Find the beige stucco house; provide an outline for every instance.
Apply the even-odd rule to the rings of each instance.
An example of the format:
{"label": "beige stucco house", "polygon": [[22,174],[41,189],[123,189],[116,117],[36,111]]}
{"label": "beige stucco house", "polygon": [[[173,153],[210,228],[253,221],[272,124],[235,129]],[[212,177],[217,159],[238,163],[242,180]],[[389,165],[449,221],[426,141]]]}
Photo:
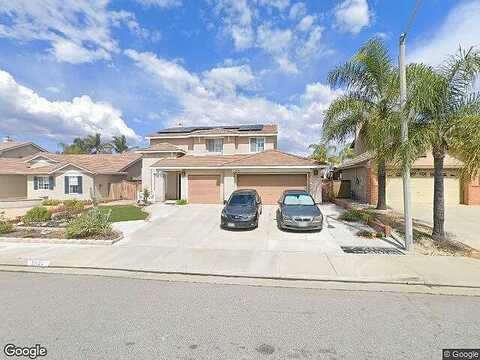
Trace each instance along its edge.
{"label": "beige stucco house", "polygon": [[91,200],[93,196],[98,199],[108,199],[111,184],[118,183],[124,180],[141,179],[141,154],[109,154],[87,155],[66,155],[43,152],[20,158],[0,158],[0,181],[4,186],[4,191],[0,193],[0,199],[38,199],[42,198],[57,199],[72,199]]}
{"label": "beige stucco house", "polygon": [[155,201],[184,199],[191,203],[221,203],[228,198],[234,190],[242,188],[253,188],[257,190],[265,204],[275,204],[285,189],[304,189],[310,191],[317,201],[321,202],[321,169],[325,166],[308,159],[277,150],[277,125],[241,125],[239,126],[193,127],[181,127],[165,129],[147,136],[150,142],[149,148],[138,151],[143,155],[142,164],[142,187],[152,191]]}
{"label": "beige stucco house", "polygon": [[141,180],[143,189],[149,189],[154,201],[184,199],[191,203],[223,203],[235,189],[256,188],[265,204],[275,204],[285,189],[302,189],[310,191],[319,203],[322,199],[321,182],[324,165],[305,158],[277,150],[277,139],[278,131],[276,125],[238,125],[240,126],[184,127],[164,129],[148,136],[149,147],[129,154],[69,155],[49,153],[32,143],[24,143],[22,152],[18,146],[16,157],[0,157],[0,181],[3,185],[0,194],[0,198],[53,199],[76,199],[109,198],[111,185],[126,180]]}
{"label": "beige stucco house", "polygon": [[[362,137],[358,134],[353,144],[355,157],[344,162],[336,169],[343,181],[348,181],[350,185],[351,197],[355,200],[372,204],[377,204],[377,182],[376,167],[374,163],[372,154],[366,151]],[[460,173],[464,163],[454,157],[447,154],[444,160],[444,182],[445,204],[454,204],[480,205],[480,183],[477,179],[473,181],[466,181],[461,178]],[[429,152],[419,158],[411,165],[411,180],[412,202],[417,203],[433,203],[433,154]],[[386,190],[387,204],[395,208],[403,209],[403,184],[401,171],[390,167],[387,171],[387,179]]]}

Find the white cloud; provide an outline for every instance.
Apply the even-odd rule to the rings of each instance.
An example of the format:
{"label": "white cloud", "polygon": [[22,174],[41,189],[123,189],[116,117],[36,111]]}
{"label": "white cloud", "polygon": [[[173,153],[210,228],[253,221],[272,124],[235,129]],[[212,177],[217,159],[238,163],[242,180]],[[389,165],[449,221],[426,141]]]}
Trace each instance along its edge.
{"label": "white cloud", "polygon": [[50,101],[40,96],[31,89],[17,83],[13,77],[7,72],[0,70],[0,132],[11,134],[44,136],[59,140],[64,140],[76,136],[83,136],[97,132],[106,137],[123,134],[131,140],[136,141],[140,139],[132,129],[128,127],[122,118],[121,112],[108,103],[102,102],[94,102],[90,97],[85,95],[74,98],[70,101]]}
{"label": "white cloud", "polygon": [[[290,2],[283,0],[219,0],[215,2],[210,0],[210,4],[215,4],[213,13],[223,24],[221,34],[232,38],[234,46],[237,51],[244,51],[248,49],[258,49],[271,56],[272,63],[275,67],[274,71],[278,71],[288,74],[297,74],[324,53],[320,41],[323,28],[318,25],[318,16],[314,14],[307,14],[306,5],[302,2],[295,3],[290,7]],[[271,7],[276,8],[281,13],[281,17],[286,20],[281,27],[276,25],[273,18],[258,7],[267,7],[267,13],[271,15]]]}
{"label": "white cloud", "polygon": [[46,88],[46,90],[52,93],[59,93],[61,92],[61,88],[56,86],[50,86]]}
{"label": "white cloud", "polygon": [[111,33],[112,27],[125,25],[137,35],[145,38],[149,38],[150,32],[139,25],[134,14],[124,11],[112,11],[108,9],[109,0],[52,0],[46,1],[16,0],[0,0],[0,14],[4,20],[0,27],[0,37],[24,41],[43,41],[48,43],[50,47],[48,51],[60,62],[79,63],[92,62],[98,60],[109,60],[112,54],[120,51],[118,45]]}
{"label": "white cloud", "polygon": [[236,66],[216,68],[203,72],[203,82],[207,88],[220,93],[226,91],[231,93],[235,92],[237,88],[247,88],[252,85],[255,79],[249,66],[247,65],[240,66]]}
{"label": "white cloud", "polygon": [[298,2],[291,6],[289,14],[289,18],[292,19],[297,19],[302,17],[306,15],[307,11],[305,3],[301,2]]}
{"label": "white cloud", "polygon": [[273,29],[266,25],[262,25],[258,27],[257,34],[257,46],[265,50],[270,53],[275,54],[282,52],[286,49],[290,47],[293,36],[293,32],[289,29],[282,30],[280,29]]}
{"label": "white cloud", "polygon": [[147,7],[152,6],[156,6],[162,8],[167,8],[181,6],[182,4],[182,0],[136,0],[142,5]]}
{"label": "white cloud", "polygon": [[[340,92],[320,83],[311,84],[306,87],[305,93],[298,97],[296,102],[282,104],[257,96],[248,96],[240,92],[230,90],[234,87],[248,86],[251,82],[248,68],[238,69],[214,69],[205,72],[200,76],[190,73],[186,69],[179,65],[160,58],[152,54],[145,54],[128,51],[127,53],[135,62],[137,66],[153,77],[161,88],[170,91],[177,103],[178,112],[170,118],[171,124],[198,125],[198,124],[209,125],[242,124],[257,123],[278,123],[280,131],[279,135],[281,147],[287,150],[306,154],[308,145],[319,140],[321,133],[321,127],[323,120],[323,113],[331,102]],[[216,83],[225,84],[222,92],[211,88],[212,76]],[[164,76],[165,69],[175,69],[175,76]]]}
{"label": "white cloud", "polygon": [[367,0],[345,0],[335,8],[335,12],[336,24],[342,31],[349,32],[354,35],[356,35],[365,27],[369,27],[372,15],[370,13],[368,5]]}
{"label": "white cloud", "polygon": [[289,7],[290,1],[288,0],[260,0],[260,5],[273,7],[278,9],[278,10],[282,11]]}
{"label": "white cloud", "polygon": [[413,42],[413,46],[410,55],[407,48],[407,57],[409,61],[433,64],[438,64],[445,60],[447,56],[453,54],[461,47],[467,49],[473,46],[480,47],[480,26],[478,26],[478,20],[480,17],[480,1],[470,1],[461,3],[451,10],[447,17],[441,26],[435,28],[434,32],[427,35],[420,39]]}
{"label": "white cloud", "polygon": [[314,23],[316,19],[315,16],[310,15],[306,15],[306,16],[302,18],[297,27],[299,30],[305,32],[310,30]]}

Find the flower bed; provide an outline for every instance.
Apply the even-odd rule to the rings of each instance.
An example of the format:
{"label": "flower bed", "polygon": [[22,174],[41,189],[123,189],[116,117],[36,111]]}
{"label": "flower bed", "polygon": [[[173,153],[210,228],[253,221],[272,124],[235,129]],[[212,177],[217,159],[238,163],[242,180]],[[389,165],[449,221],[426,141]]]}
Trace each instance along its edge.
{"label": "flower bed", "polygon": [[[1,234],[0,237],[5,238],[14,238],[25,239],[29,238],[44,239],[65,239],[67,243],[69,239],[67,238],[65,229],[53,228],[47,228],[43,229],[37,228],[17,227],[11,232],[5,234]],[[88,236],[81,239],[100,240],[113,240],[119,238],[120,234],[113,231],[109,234],[104,235]]]}

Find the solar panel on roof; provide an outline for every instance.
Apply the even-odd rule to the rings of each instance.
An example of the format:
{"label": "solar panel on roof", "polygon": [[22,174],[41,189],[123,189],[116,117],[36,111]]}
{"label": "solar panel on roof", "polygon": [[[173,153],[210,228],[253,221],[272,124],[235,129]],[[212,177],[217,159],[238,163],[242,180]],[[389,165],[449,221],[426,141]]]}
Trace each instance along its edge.
{"label": "solar panel on roof", "polygon": [[239,127],[239,131],[261,131],[263,129],[263,125],[259,124],[254,124],[256,125],[243,125]]}

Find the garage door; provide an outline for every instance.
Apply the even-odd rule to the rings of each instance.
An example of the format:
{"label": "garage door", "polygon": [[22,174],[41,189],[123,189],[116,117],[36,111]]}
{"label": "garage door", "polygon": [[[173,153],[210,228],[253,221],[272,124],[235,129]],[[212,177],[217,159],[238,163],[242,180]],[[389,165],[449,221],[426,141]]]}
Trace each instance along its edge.
{"label": "garage door", "polygon": [[[433,177],[411,177],[412,203],[426,203],[433,204]],[[398,209],[403,209],[403,182],[401,177],[389,177],[387,180],[387,204]],[[444,177],[444,182],[445,204],[460,204],[460,185],[459,178],[455,177]]]}
{"label": "garage door", "polygon": [[284,190],[291,189],[307,190],[307,174],[294,174],[290,175],[282,174],[239,174],[237,177],[237,189],[248,188],[252,188],[256,189],[261,197],[264,204],[276,204]]}
{"label": "garage door", "polygon": [[220,175],[188,175],[188,200],[190,203],[205,204],[216,204],[221,202],[220,197]]}

